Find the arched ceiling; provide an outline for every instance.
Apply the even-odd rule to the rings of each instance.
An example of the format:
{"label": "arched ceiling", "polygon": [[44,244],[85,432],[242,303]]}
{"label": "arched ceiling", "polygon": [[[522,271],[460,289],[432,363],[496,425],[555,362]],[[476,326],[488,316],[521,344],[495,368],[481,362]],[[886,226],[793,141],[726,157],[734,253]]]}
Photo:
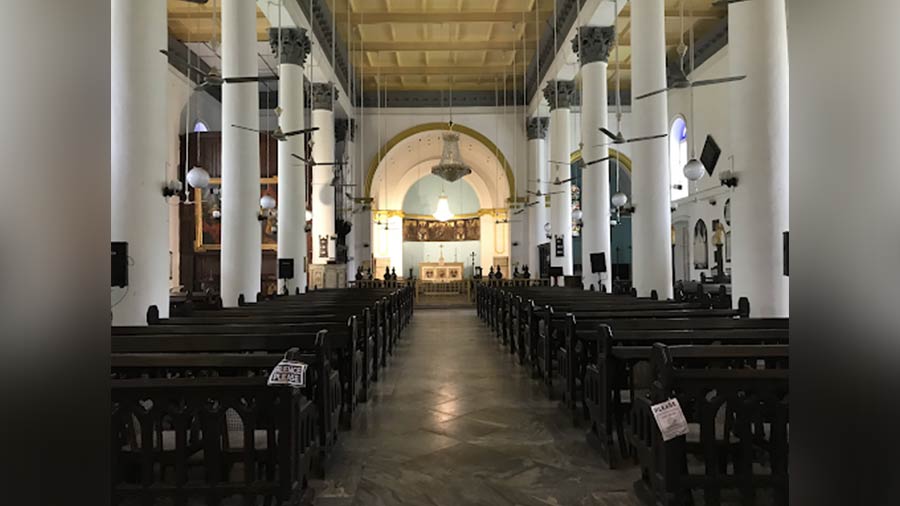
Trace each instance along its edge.
{"label": "arched ceiling", "polygon": [[[442,135],[445,129],[429,129],[404,136],[390,147],[370,176],[366,194],[374,198],[374,206],[379,209],[400,209],[407,190],[422,177],[431,173],[431,168],[439,162],[443,146]],[[459,146],[462,158],[474,171],[463,179],[476,191],[482,209],[505,208],[511,191],[501,153],[495,154],[491,148],[473,135],[459,132],[460,136]]]}

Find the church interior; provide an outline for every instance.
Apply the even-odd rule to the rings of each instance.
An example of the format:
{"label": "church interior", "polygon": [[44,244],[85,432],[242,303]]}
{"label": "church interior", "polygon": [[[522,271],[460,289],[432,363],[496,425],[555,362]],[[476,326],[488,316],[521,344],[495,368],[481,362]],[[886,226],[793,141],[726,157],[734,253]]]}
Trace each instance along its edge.
{"label": "church interior", "polygon": [[[864,134],[835,131],[821,111],[832,106],[855,118],[830,83],[815,90],[816,34],[830,26],[792,0],[102,0],[108,14],[108,182],[89,198],[109,206],[110,296],[101,334],[109,361],[104,366],[110,502],[116,505],[595,505],[599,506],[786,505],[794,503],[795,450],[791,442],[793,360],[798,364],[790,279],[809,280],[809,247],[798,245],[791,264],[790,229],[809,234],[795,219],[809,215],[793,191],[815,189],[840,210],[852,204],[812,175],[827,164],[884,166],[870,149],[851,161],[828,139]],[[879,212],[851,233],[862,235],[891,214]],[[827,278],[838,285],[856,274],[836,267]],[[888,286],[891,278],[864,277],[869,286]],[[860,83],[853,100],[867,100],[867,85]]]}

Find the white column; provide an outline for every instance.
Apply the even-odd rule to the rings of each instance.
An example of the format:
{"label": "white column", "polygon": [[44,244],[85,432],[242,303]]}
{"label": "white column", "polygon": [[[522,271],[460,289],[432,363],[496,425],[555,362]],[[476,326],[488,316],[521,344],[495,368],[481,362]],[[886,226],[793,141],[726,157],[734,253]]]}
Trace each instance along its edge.
{"label": "white column", "polygon": [[[304,292],[306,288],[306,243],[305,220],[306,198],[306,165],[292,155],[305,156],[304,135],[291,136],[278,144],[278,249],[277,253],[278,259],[294,259],[293,279],[279,281],[278,290],[280,294],[286,291],[293,296],[297,291]],[[281,47],[279,74],[279,127],[285,132],[300,130],[305,128],[303,101],[303,66],[310,49],[310,42],[304,28],[270,28],[270,45],[277,58]],[[282,40],[279,45],[279,32]]]}
{"label": "white column", "polygon": [[111,9],[111,240],[128,242],[128,288],[111,290],[113,325],[146,325],[148,308],[155,305],[161,318],[169,318],[168,276],[168,204],[162,194],[167,175],[167,58],[158,51],[167,46],[166,3],[162,0],[112,0]]}
{"label": "white column", "polygon": [[[342,203],[345,210],[341,214],[351,223],[351,230],[345,239],[347,250],[347,266],[348,280],[354,280],[359,262],[357,252],[357,214],[353,214],[353,210],[359,207],[352,198],[345,195],[348,193],[353,196],[358,194],[357,186],[349,186],[335,190],[343,193]],[[353,119],[341,119],[336,122],[336,142],[342,146],[340,159],[348,161],[349,165],[341,168],[345,184],[358,184],[355,173],[355,166],[352,161],[355,148],[353,128],[354,124]]]}
{"label": "white column", "polygon": [[[313,166],[312,183],[312,212],[313,216],[312,229],[312,264],[326,264],[329,258],[333,259],[335,254],[335,229],[334,188],[331,184],[335,167],[331,165]],[[320,129],[312,133],[312,159],[318,163],[330,163],[335,161],[335,144],[332,93],[338,93],[331,83],[312,83],[312,126]],[[328,241],[328,255],[320,256],[320,241],[323,237]]]}
{"label": "white column", "polygon": [[[535,182],[536,180],[547,181],[549,176],[546,140],[549,119],[545,117],[536,117],[530,119],[526,125],[528,144],[528,179],[526,187],[531,192],[536,192],[542,188],[548,188],[548,184]],[[528,239],[526,243],[528,250],[528,266],[532,278],[538,278],[540,274],[540,261],[538,249],[539,245],[547,242],[544,226],[548,221],[548,215],[544,197],[539,197],[529,194],[528,198],[529,202],[539,201],[539,203],[528,208],[527,214],[528,220]]]}
{"label": "white column", "polygon": [[[551,109],[549,122],[550,134],[549,180],[564,180],[571,177],[571,168],[569,164],[571,153],[570,123],[571,119],[570,105],[574,91],[574,82],[570,81],[550,81],[545,85],[544,94]],[[564,275],[569,276],[573,275],[574,267],[572,247],[572,211],[571,182],[560,185],[542,184],[543,192],[561,192],[551,196],[551,233],[550,248],[551,266],[563,268]],[[563,255],[557,257],[556,239],[562,237]]]}
{"label": "white column", "polygon": [[[258,293],[261,289],[261,228],[258,220],[260,193],[260,180],[259,135],[253,132],[233,127],[238,125],[254,129],[259,127],[258,83],[226,83],[222,85],[222,203],[221,295],[224,307],[237,307],[240,295],[249,303],[256,302]],[[222,72],[224,76],[254,77],[258,75],[256,17],[256,3],[240,0],[222,0]]]}
{"label": "white column", "polygon": [[[632,220],[633,258],[633,282],[639,296],[647,297],[655,289],[660,299],[672,298],[670,179],[668,165],[667,138],[631,143],[633,151],[632,201],[635,211]],[[642,0],[632,3],[632,97],[666,87],[665,0]],[[661,93],[649,98],[632,101],[633,134],[637,136],[662,134],[667,132],[667,94]]]}
{"label": "white column", "polygon": [[[585,163],[608,157],[608,148],[601,145],[609,142],[608,138],[600,132],[599,127],[608,127],[607,60],[615,38],[614,27],[600,27],[590,26],[579,29],[580,41],[574,45],[581,61],[582,101],[581,113],[582,157]],[[585,167],[582,172],[581,207],[583,212],[582,241],[582,276],[584,288],[588,290],[592,286],[599,291],[602,283],[611,292],[610,190],[609,185],[609,162],[605,161]],[[605,274],[592,273],[591,253],[605,253]]]}
{"label": "white column", "polygon": [[734,305],[741,296],[748,298],[753,316],[764,317],[789,316],[789,282],[783,271],[782,233],[789,229],[789,75],[785,0],[755,0],[729,6],[729,54],[732,74],[748,76],[745,80],[730,85],[734,159],[734,165],[739,181],[732,198],[732,275]]}

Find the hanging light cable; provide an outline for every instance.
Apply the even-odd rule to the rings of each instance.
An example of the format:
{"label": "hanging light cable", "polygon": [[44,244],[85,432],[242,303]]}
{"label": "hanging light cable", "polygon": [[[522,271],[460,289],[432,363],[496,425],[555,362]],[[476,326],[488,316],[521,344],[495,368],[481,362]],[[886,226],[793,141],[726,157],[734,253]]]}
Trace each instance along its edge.
{"label": "hanging light cable", "polygon": [[[696,156],[696,137],[694,129],[695,125],[694,92],[692,86],[689,91],[690,95],[690,127],[688,131],[689,140],[691,151],[691,157],[684,167],[683,172],[686,178],[690,181],[697,181],[702,177],[706,169],[700,160]],[[689,29],[690,35],[690,46],[688,49],[690,56],[690,71],[692,75],[695,71],[694,48],[694,23],[692,22]],[[684,3],[682,3],[681,10],[682,23],[684,19]]]}

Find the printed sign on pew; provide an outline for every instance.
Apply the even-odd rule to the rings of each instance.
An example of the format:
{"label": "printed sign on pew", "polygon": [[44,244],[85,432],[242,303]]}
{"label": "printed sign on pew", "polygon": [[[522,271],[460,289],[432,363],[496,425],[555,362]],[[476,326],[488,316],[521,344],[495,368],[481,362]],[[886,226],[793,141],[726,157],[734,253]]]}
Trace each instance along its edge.
{"label": "printed sign on pew", "polygon": [[285,356],[273,369],[268,379],[267,386],[289,386],[295,388],[301,388],[305,387],[305,380],[308,364],[290,358],[292,354],[290,350]]}
{"label": "printed sign on pew", "polygon": [[662,435],[663,441],[668,441],[677,437],[688,434],[688,426],[683,412],[677,399],[670,399],[661,403],[651,406],[651,410],[653,415]]}

